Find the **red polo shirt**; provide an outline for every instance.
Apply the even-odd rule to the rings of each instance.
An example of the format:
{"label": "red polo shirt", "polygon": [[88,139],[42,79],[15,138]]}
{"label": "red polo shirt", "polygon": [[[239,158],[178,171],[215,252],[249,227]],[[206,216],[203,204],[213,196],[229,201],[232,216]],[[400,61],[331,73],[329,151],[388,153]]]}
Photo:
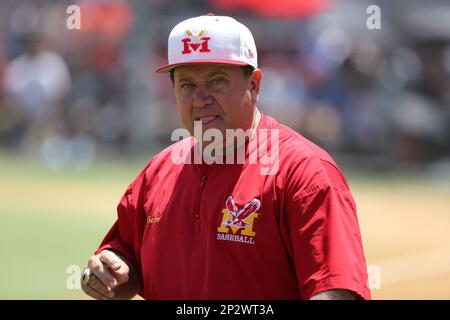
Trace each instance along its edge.
{"label": "red polo shirt", "polygon": [[[118,206],[118,219],[103,241],[97,252],[108,248],[117,250],[130,259],[142,274],[143,286],[140,294],[147,299],[307,299],[317,292],[333,289],[349,289],[364,299],[370,299],[366,266],[354,201],[344,177],[335,163],[327,153],[294,131],[276,122],[273,118],[263,115],[255,134],[264,130],[277,133],[279,139],[278,164],[247,161],[250,153],[247,149],[245,164],[173,164],[172,151],[183,143],[192,143],[192,137],[176,143],[153,157],[143,170],[127,189]],[[271,165],[273,170],[269,175],[261,173]]]}

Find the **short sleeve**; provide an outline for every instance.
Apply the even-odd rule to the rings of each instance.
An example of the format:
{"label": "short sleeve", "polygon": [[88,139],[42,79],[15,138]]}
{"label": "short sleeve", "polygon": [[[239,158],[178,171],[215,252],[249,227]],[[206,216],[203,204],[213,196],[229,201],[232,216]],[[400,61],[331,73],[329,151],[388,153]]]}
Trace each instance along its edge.
{"label": "short sleeve", "polygon": [[121,199],[117,208],[117,215],[118,217],[114,224],[104,238],[100,246],[96,251],[97,254],[106,249],[117,251],[123,255],[132,262],[136,266],[137,262],[137,258],[134,247],[136,231],[135,228],[135,215],[136,211],[132,201],[132,188],[129,187]]}
{"label": "short sleeve", "polygon": [[308,299],[318,292],[335,289],[344,289],[353,291],[359,299],[371,299],[368,283],[367,270],[356,211],[356,207],[345,179],[339,170],[332,164],[322,160],[320,167],[315,169],[316,175],[312,177],[310,186],[306,189],[298,189],[286,199],[286,207],[292,253],[299,285],[301,298]]}
{"label": "short sleeve", "polygon": [[96,250],[96,254],[106,249],[117,251],[131,261],[136,268],[140,271],[141,260],[140,257],[140,251],[145,224],[146,217],[143,206],[145,194],[146,180],[145,176],[146,170],[150,164],[150,162],[141,172],[133,182],[128,186],[117,207],[117,219],[114,224],[104,238],[98,249]]}

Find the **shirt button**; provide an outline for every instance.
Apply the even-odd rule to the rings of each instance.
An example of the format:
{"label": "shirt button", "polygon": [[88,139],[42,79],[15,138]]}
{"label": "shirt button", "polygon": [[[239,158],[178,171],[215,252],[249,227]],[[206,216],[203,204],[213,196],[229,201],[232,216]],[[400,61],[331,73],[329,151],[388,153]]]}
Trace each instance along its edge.
{"label": "shirt button", "polygon": [[206,181],[206,176],[202,176],[201,181],[201,187],[203,187]]}
{"label": "shirt button", "polygon": [[195,214],[195,219],[199,219],[200,218],[199,214]]}

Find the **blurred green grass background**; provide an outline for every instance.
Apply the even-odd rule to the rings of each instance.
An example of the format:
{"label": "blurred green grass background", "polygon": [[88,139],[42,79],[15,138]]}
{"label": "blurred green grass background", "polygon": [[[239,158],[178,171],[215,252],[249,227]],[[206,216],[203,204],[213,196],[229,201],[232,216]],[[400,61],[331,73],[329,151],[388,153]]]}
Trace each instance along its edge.
{"label": "blurred green grass background", "polygon": [[[86,298],[80,290],[69,289],[66,284],[71,274],[66,273],[69,266],[84,266],[88,258],[96,248],[116,218],[116,206],[125,189],[146,163],[147,159],[98,160],[93,167],[81,172],[69,168],[59,171],[49,171],[33,158],[9,155],[0,155],[0,299],[81,299]],[[344,169],[357,204],[367,263],[381,265],[382,287],[372,291],[374,299],[393,299],[450,298],[450,249],[450,211],[450,182],[444,177],[416,173],[396,174],[363,173]]]}
{"label": "blurred green grass background", "polygon": [[7,156],[0,156],[0,255],[1,259],[0,276],[0,299],[63,299],[82,298],[83,294],[78,290],[70,290],[65,286],[68,278],[67,268],[72,265],[83,267],[88,258],[96,248],[114,221],[116,206],[126,187],[138,173],[147,161],[105,161],[85,171],[81,172],[68,168],[60,171],[50,171],[32,159]]}

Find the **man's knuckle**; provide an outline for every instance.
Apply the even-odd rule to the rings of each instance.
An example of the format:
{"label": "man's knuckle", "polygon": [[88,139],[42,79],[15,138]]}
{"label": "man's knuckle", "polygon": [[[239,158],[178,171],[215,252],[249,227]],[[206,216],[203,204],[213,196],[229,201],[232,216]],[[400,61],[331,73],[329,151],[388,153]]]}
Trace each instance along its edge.
{"label": "man's knuckle", "polygon": [[113,251],[107,250],[105,250],[100,253],[102,253],[104,258],[111,259],[113,259],[117,257],[117,256]]}
{"label": "man's knuckle", "polygon": [[99,262],[95,262],[92,266],[91,268],[93,272],[98,273],[102,271],[102,264]]}
{"label": "man's knuckle", "polygon": [[88,265],[96,264],[94,263],[98,260],[98,256],[97,255],[93,255],[89,258],[88,263]]}
{"label": "man's knuckle", "polygon": [[107,258],[109,256],[109,252],[108,250],[104,250],[100,252],[99,255],[100,258]]}

